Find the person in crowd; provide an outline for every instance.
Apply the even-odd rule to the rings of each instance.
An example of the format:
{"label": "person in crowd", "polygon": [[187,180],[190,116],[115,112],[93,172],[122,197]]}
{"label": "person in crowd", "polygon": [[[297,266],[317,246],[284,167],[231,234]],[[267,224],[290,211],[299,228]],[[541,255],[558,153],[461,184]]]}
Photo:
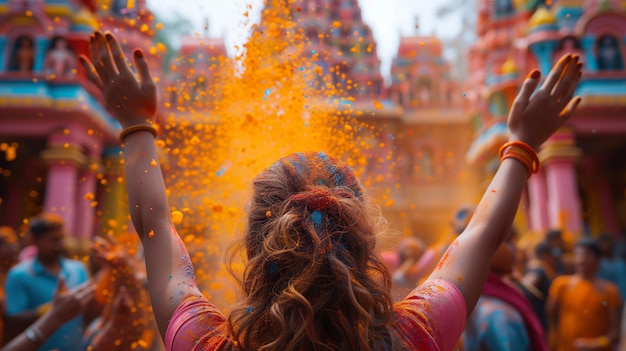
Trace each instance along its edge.
{"label": "person in crowd", "polygon": [[425,245],[423,241],[414,237],[409,237],[402,240],[398,246],[397,250],[398,256],[398,262],[397,267],[393,270],[392,281],[392,296],[395,301],[402,300],[417,284],[418,282],[408,277],[413,276],[411,271],[424,253],[425,249]]}
{"label": "person in crowd", "polygon": [[547,331],[548,325],[545,310],[546,302],[550,286],[553,280],[556,276],[557,261],[553,255],[551,247],[547,242],[544,241],[537,244],[534,251],[534,256],[528,263],[526,272],[523,277],[519,282],[520,287],[528,300],[531,304],[535,313],[539,319],[545,331]]}
{"label": "person in crowd", "polygon": [[552,255],[556,261],[556,272],[555,272],[557,276],[562,274],[571,273],[571,265],[566,256],[566,247],[565,242],[562,231],[555,229],[547,231],[545,240],[549,245],[552,251]]}
{"label": "person in crowd", "polygon": [[440,242],[427,248],[416,263],[403,272],[403,279],[408,282],[418,283],[426,279],[435,268],[437,264],[455,238],[463,232],[467,226],[476,208],[475,206],[463,205],[455,212],[453,219],[450,224],[451,228],[451,232]]}
{"label": "person in crowd", "polygon": [[597,277],[597,270],[600,262],[601,250],[595,239],[584,237],[575,244],[573,252],[574,274],[559,276],[553,282],[550,288],[546,309],[549,320],[551,324],[550,328],[555,330],[555,349],[559,351],[582,350],[611,351],[618,341],[621,306],[621,300],[617,286],[610,282]]}
{"label": "person in crowd", "polygon": [[[96,264],[102,267],[96,276],[96,284],[95,295],[96,301],[104,306],[103,314],[91,323],[85,334],[85,344],[92,349],[110,350],[115,349],[125,350],[138,349],[149,350],[154,342],[154,334],[151,328],[152,312],[150,306],[148,294],[145,288],[145,281],[142,277],[142,271],[134,261],[129,253],[136,249],[128,245],[122,244],[119,240],[112,236],[105,237],[96,237],[92,246],[94,260]],[[116,335],[112,339],[111,335]]]}
{"label": "person in crowd", "polygon": [[597,274],[598,278],[604,279],[612,282],[618,286],[622,300],[626,299],[626,262],[623,258],[616,254],[619,247],[614,237],[611,233],[604,232],[597,235],[597,241],[602,253],[600,263]]}
{"label": "person in crowd", "polygon": [[506,280],[512,275],[515,263],[517,247],[514,240],[515,236],[513,230],[506,240],[499,246],[493,256],[488,277],[480,298],[468,320],[463,336],[464,351],[497,351],[501,350],[514,351],[548,351],[547,338],[539,320],[533,310],[529,302],[516,285]]}
{"label": "person in crowd", "polygon": [[[92,300],[94,291],[92,282],[88,281],[80,285],[69,291],[65,287],[64,279],[60,278],[58,282],[49,310],[45,313],[24,331],[2,348],[1,351],[33,351],[38,350],[57,329],[83,312],[86,307]],[[72,338],[80,338],[80,335],[72,335]]]}
{"label": "person in crowd", "polygon": [[[38,252],[35,257],[15,265],[9,272],[5,283],[6,301],[6,323],[12,327],[13,335],[17,334],[33,323],[50,308],[54,293],[60,279],[64,279],[64,284],[69,290],[87,281],[89,277],[87,270],[82,262],[65,258],[63,254],[63,242],[65,235],[63,218],[58,215],[50,213],[42,213],[29,220],[29,235]],[[81,315],[69,320],[47,339],[39,350],[46,350],[57,349],[70,351],[79,349],[81,340],[76,335],[82,335],[84,328],[83,317]]]}
{"label": "person in crowd", "polygon": [[4,338],[4,320],[3,316],[5,309],[5,298],[4,285],[9,269],[15,265],[18,261],[19,245],[17,234],[13,228],[6,226],[0,226],[0,345],[2,345]]}
{"label": "person in crowd", "polygon": [[567,56],[557,63],[539,89],[540,71],[533,71],[525,81],[509,113],[510,142],[503,146],[501,164],[465,230],[450,246],[428,279],[397,304],[391,303],[391,275],[375,249],[380,210],[368,204],[368,194],[349,166],[323,152],[302,152],[283,157],[253,179],[246,229],[241,243],[247,259],[242,279],[243,296],[227,317],[199,291],[188,253],[173,224],[155,144],[156,129],[153,125],[157,106],[156,89],[142,50],[135,50],[132,56],[139,79],[133,73],[114,34],[95,32],[91,39],[91,58],[79,57],[90,79],[102,92],[109,109],[121,124],[131,218],[144,246],[149,290],[157,323],[167,350],[452,350],[464,327],[466,316],[471,313],[483,289],[493,254],[508,234],[528,177],[537,170],[539,163],[535,150],[569,118],[581,99],[572,99],[582,71],[576,57]]}

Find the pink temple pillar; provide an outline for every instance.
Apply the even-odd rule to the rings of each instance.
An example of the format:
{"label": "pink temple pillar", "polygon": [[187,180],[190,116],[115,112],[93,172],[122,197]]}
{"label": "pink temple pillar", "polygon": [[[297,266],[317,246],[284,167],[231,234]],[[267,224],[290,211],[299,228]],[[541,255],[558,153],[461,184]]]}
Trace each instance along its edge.
{"label": "pink temple pillar", "polygon": [[77,184],[79,168],[85,164],[86,158],[80,146],[71,142],[66,135],[54,135],[50,137],[48,148],[42,151],[40,156],[48,165],[48,174],[46,180],[46,187],[43,210],[47,212],[57,213],[64,218],[66,232],[72,237],[76,236],[75,229],[75,224],[77,213],[76,200]]}
{"label": "pink temple pillar", "polygon": [[550,228],[561,229],[566,231],[576,236],[581,235],[583,231],[581,204],[578,191],[578,185],[575,164],[577,159],[580,155],[580,150],[574,146],[573,134],[566,132],[559,132],[543,145],[540,156],[545,173],[548,197],[548,219]]}
{"label": "pink temple pillar", "polygon": [[89,160],[86,166],[81,169],[79,175],[76,202],[77,211],[81,214],[76,218],[74,231],[76,239],[89,240],[95,235],[95,206],[98,202],[95,202],[97,182],[96,175],[100,166],[99,161],[98,149],[92,148],[89,152]]}
{"label": "pink temple pillar", "polygon": [[549,228],[548,211],[548,197],[546,183],[545,171],[541,170],[539,172],[531,177],[528,182],[528,188],[529,208],[528,212],[530,229],[537,232],[544,232]]}

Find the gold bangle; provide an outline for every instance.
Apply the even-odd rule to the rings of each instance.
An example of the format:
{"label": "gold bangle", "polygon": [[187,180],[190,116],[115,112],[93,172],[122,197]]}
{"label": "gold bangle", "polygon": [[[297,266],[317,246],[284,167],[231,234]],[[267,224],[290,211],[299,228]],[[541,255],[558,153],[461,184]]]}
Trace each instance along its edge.
{"label": "gold bangle", "polygon": [[123,144],[125,138],[129,135],[136,132],[141,131],[146,131],[150,132],[155,138],[157,135],[157,129],[151,124],[136,124],[138,125],[133,125],[123,129],[120,133],[120,140]]}

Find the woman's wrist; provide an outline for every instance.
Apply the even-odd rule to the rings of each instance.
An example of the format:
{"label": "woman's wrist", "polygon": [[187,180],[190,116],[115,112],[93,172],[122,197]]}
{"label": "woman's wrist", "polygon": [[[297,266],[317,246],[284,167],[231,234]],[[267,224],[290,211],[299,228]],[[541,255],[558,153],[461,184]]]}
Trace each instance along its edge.
{"label": "woman's wrist", "polygon": [[120,132],[119,137],[122,144],[128,136],[137,132],[142,132],[142,131],[151,133],[155,139],[158,133],[158,129],[153,124],[149,123],[142,123],[140,124],[136,124],[126,127]]}

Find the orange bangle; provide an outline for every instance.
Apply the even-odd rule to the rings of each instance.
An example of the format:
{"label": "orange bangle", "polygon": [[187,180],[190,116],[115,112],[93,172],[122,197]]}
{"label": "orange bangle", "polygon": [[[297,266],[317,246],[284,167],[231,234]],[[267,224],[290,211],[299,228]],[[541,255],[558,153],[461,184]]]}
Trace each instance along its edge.
{"label": "orange bangle", "polygon": [[531,173],[537,173],[540,168],[540,161],[536,152],[531,146],[523,142],[519,141],[514,141],[512,142],[508,142],[503,145],[502,146],[499,151],[499,155],[501,159],[506,152],[512,151],[518,153],[520,153],[528,158],[530,162],[531,166]]}
{"label": "orange bangle", "polygon": [[150,132],[155,138],[157,135],[157,129],[151,124],[136,124],[138,125],[133,125],[128,127],[124,129],[120,132],[120,140],[123,144],[125,138],[129,135],[136,132],[141,131],[146,131]]}
{"label": "orange bangle", "polygon": [[501,162],[502,161],[508,158],[513,158],[517,160],[524,165],[528,173],[528,177],[530,177],[533,173],[532,169],[533,170],[531,162],[529,159],[521,154],[509,151],[510,152],[505,153],[501,158]]}

